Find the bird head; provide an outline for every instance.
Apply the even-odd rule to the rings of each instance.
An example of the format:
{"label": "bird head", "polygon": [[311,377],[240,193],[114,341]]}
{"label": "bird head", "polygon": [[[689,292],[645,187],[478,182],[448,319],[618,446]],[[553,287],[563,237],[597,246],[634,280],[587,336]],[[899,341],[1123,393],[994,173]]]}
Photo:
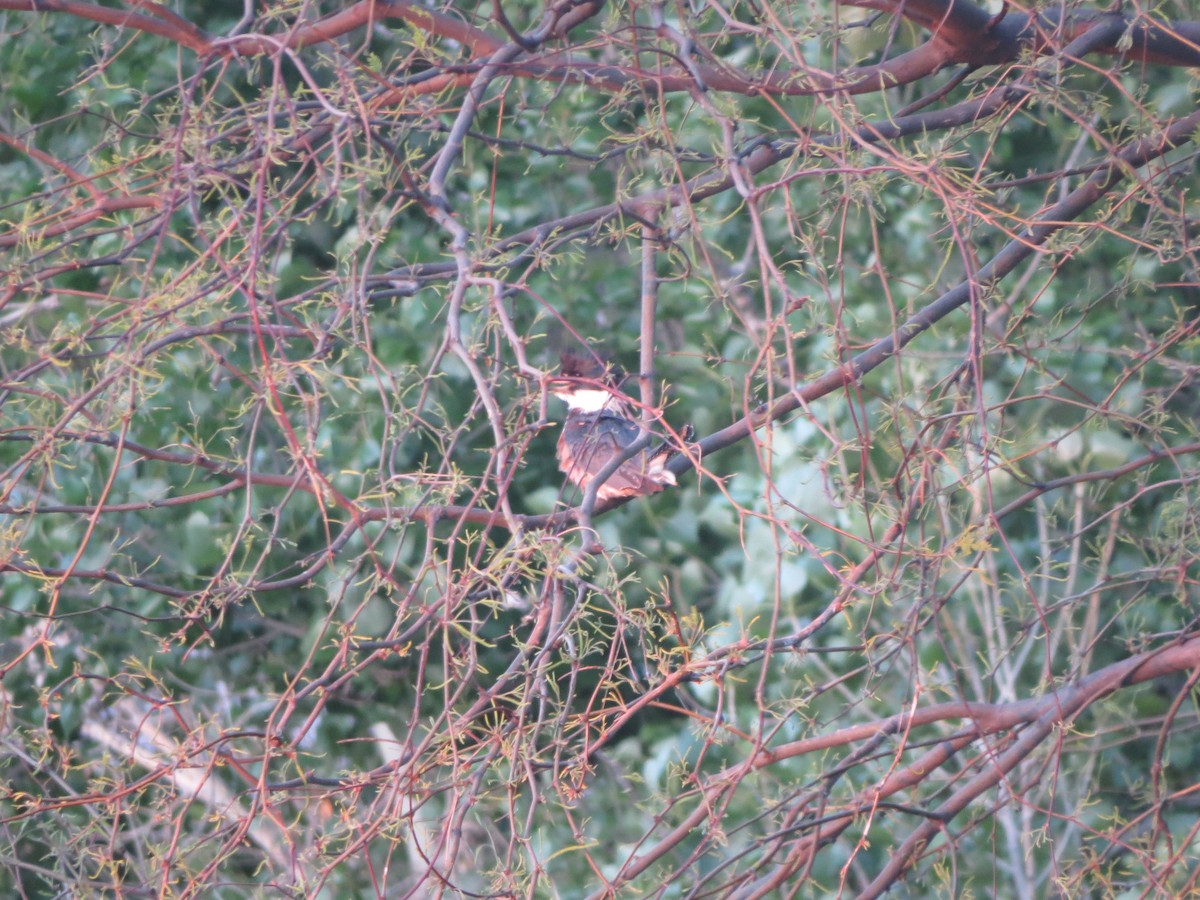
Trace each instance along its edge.
{"label": "bird head", "polygon": [[586,355],[566,351],[561,354],[560,374],[550,379],[550,390],[557,397],[567,403],[570,409],[585,412],[596,412],[620,407],[623,403],[619,388],[623,375],[622,371],[594,354]]}

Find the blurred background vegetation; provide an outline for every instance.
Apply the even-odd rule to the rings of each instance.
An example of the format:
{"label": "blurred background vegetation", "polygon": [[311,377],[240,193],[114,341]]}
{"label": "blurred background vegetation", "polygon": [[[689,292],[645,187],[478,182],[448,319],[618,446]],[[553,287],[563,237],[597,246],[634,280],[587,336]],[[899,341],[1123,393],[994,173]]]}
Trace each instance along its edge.
{"label": "blurred background vegetation", "polygon": [[[289,4],[239,11],[225,4],[28,7],[0,1],[0,453],[0,891],[15,896],[822,896],[826,895],[1179,896],[1196,890],[1197,558],[1198,352],[1194,58],[1142,53],[1131,7],[1102,55],[1062,50],[1103,18],[1013,41],[1011,60],[954,58],[973,25],[952,20],[938,43],[919,27],[939,4],[919,2],[901,19],[835,3]],[[658,432],[694,425],[704,455],[690,450],[676,489],[594,514],[595,545],[553,460],[561,406],[544,391],[560,351],[591,345],[643,375]],[[927,70],[882,90],[876,64],[907,53]],[[1188,3],[1158,5],[1153,20],[1192,35]],[[1091,183],[1096,197],[1068,220],[1046,212]],[[996,4],[982,41],[1025,14]],[[866,364],[851,359],[896,337],[909,343]],[[988,279],[989,262],[1023,253],[1007,279]],[[1112,162],[1143,139],[1155,147],[1133,165]],[[931,313],[955,289],[966,301]]]}

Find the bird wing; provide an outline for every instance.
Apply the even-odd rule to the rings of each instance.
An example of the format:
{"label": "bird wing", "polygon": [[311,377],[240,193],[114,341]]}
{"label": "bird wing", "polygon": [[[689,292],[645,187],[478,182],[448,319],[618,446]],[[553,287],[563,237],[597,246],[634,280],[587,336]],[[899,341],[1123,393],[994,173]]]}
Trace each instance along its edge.
{"label": "bird wing", "polygon": [[[641,431],[636,422],[605,412],[569,416],[559,442],[559,463],[572,482],[584,488],[613,458],[622,454],[640,437]],[[643,451],[623,464],[603,484],[597,495],[602,499],[615,496],[637,496],[660,491],[665,484],[673,483],[672,473],[663,470],[661,461],[653,460]]]}

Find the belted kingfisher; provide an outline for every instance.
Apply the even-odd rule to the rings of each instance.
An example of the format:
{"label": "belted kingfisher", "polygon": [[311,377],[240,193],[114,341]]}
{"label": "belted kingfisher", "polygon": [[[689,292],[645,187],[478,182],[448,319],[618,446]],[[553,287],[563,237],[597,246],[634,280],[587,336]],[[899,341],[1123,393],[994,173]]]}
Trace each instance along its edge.
{"label": "belted kingfisher", "polygon": [[[561,375],[552,380],[551,391],[568,404],[568,413],[557,446],[557,457],[560,468],[570,481],[585,491],[596,475],[615,458],[625,453],[642,435],[642,430],[630,411],[630,399],[618,389],[619,376],[598,361],[563,353]],[[619,466],[596,491],[597,500],[643,496],[658,492],[676,484],[675,475],[664,467],[675,451],[666,443],[638,452]],[[685,441],[691,431],[690,427],[684,432]]]}

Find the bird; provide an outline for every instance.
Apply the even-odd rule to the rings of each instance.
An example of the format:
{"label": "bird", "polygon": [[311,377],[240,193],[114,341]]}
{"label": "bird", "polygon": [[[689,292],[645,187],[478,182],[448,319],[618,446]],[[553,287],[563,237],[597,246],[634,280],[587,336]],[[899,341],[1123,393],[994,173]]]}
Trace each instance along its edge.
{"label": "bird", "polygon": [[[557,458],[560,469],[573,484],[585,492],[596,476],[614,459],[626,453],[642,436],[643,430],[631,413],[631,399],[619,390],[620,373],[595,359],[564,352],[559,376],[551,380],[551,392],[567,404],[568,412],[557,445]],[[657,447],[642,449],[619,465],[595,492],[598,501],[650,495],[676,484],[674,473],[664,467],[676,451],[666,443]]]}

